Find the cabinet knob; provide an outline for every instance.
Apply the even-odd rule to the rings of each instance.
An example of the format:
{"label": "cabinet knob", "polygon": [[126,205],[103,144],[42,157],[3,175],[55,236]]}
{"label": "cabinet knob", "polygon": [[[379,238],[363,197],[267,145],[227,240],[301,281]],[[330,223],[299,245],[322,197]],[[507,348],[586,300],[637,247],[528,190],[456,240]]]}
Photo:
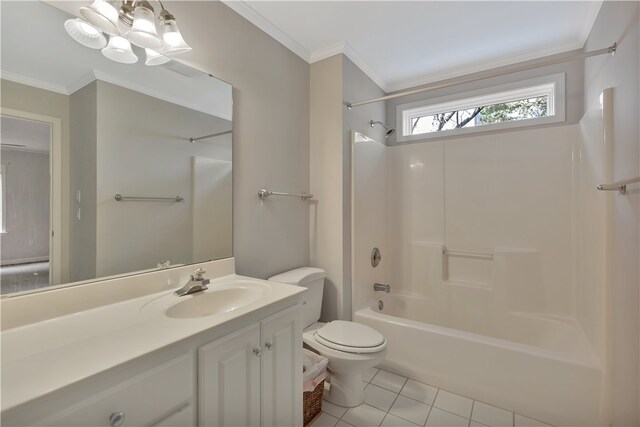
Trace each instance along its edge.
{"label": "cabinet knob", "polygon": [[266,341],[264,345],[267,350],[271,351],[273,348],[273,342],[271,341]]}
{"label": "cabinet knob", "polygon": [[263,349],[260,347],[258,347],[253,349],[253,353],[258,357],[260,357],[262,353]]}
{"label": "cabinet knob", "polygon": [[125,416],[124,412],[115,412],[110,415],[109,419],[110,425],[112,427],[117,427],[121,426],[124,422],[125,418]]}

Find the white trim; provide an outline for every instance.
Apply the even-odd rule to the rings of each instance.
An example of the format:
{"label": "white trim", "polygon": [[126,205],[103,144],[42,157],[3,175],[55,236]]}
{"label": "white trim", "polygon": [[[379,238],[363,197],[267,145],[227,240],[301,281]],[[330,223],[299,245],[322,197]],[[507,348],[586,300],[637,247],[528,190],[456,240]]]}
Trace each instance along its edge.
{"label": "white trim", "polygon": [[338,54],[342,54],[346,56],[366,75],[381,89],[386,92],[387,82],[378,75],[373,70],[359,55],[348,42],[342,41],[321,49],[317,50],[311,53],[309,63],[314,63]]}
{"label": "white trim", "polygon": [[49,284],[57,284],[62,282],[62,277],[63,259],[67,257],[63,255],[62,238],[62,198],[64,191],[62,184],[62,122],[60,118],[48,116],[12,109],[1,107],[0,114],[26,120],[47,123],[51,126],[50,139],[51,137],[50,148],[50,231],[52,234],[49,239],[50,243],[49,256],[50,263]]}
{"label": "white trim", "polygon": [[338,54],[343,54],[345,51],[345,46],[346,42],[341,41],[315,51],[311,52],[308,62],[311,64],[322,60]]}
{"label": "white trim", "polygon": [[45,256],[43,257],[22,258],[20,259],[3,259],[0,263],[1,266],[17,265],[24,264],[28,264],[42,262],[47,262],[49,261],[49,257]]}
{"label": "white trim", "polygon": [[98,80],[116,85],[154,98],[197,111],[231,121],[232,117],[225,112],[216,111],[204,109],[200,105],[187,102],[179,98],[169,96],[158,90],[151,88],[96,70],[92,70],[79,78],[67,87],[53,84],[17,74],[3,71],[1,77],[6,80],[58,93],[69,96],[94,81]]}
{"label": "white trim", "polygon": [[158,99],[193,110],[202,112],[209,115],[213,115],[220,118],[231,121],[233,119],[227,114],[222,112],[204,109],[200,105],[187,102],[180,98],[176,98],[168,95],[161,91],[136,83],[130,81],[98,70],[92,70],[81,77],[71,84],[68,89],[68,94],[72,94],[89,84],[97,80],[115,85],[127,89]]}
{"label": "white trim", "polygon": [[83,88],[97,79],[94,70],[90,70],[90,71],[86,73],[67,86],[68,91],[70,96],[72,94]]}
{"label": "white trim", "polygon": [[310,52],[294,39],[281,30],[267,19],[250,6],[247,2],[240,0],[221,0],[224,4],[257,27],[266,33],[302,59],[309,63],[311,57]]}
{"label": "white trim", "polygon": [[27,147],[23,147],[7,146],[3,145],[2,147],[1,145],[2,150],[8,151],[23,152],[32,153],[45,154],[49,155],[49,150],[42,150],[34,149]]}
{"label": "white trim", "polygon": [[0,73],[0,77],[5,80],[21,84],[38,88],[65,95],[70,95],[71,92],[65,86],[59,85],[44,81],[28,77],[18,74],[2,70]]}
{"label": "white trim", "polygon": [[[403,143],[475,133],[563,122],[565,121],[565,72],[546,76],[455,94],[432,99],[422,100],[396,106],[396,128],[400,130],[397,137],[397,142]],[[414,110],[421,110],[425,114],[429,114],[463,108],[472,108],[473,104],[478,102],[477,98],[491,98],[494,93],[496,102],[500,102],[505,92],[511,92],[522,90],[522,94],[526,94],[531,89],[545,85],[553,84],[553,93],[550,97],[549,102],[550,115],[545,117],[504,122],[472,127],[455,129],[411,135],[405,135],[407,114]],[[430,111],[432,106],[434,111]]]}
{"label": "white trim", "polygon": [[583,48],[585,42],[598,14],[603,1],[599,0],[600,5],[593,8],[580,33],[579,39],[562,45],[556,45],[550,49],[542,49],[494,61],[484,62],[478,65],[469,67],[457,67],[455,70],[434,74],[419,78],[402,79],[394,82],[386,80],[379,76],[345,40],[310,52],[293,38],[284,32],[254,9],[245,0],[222,0],[223,3],[310,64],[341,53],[348,57],[353,62],[386,93],[390,93],[418,86],[462,76],[468,74],[485,71],[526,61]]}
{"label": "white trim", "polygon": [[377,74],[359,55],[351,46],[349,43],[345,42],[344,45],[344,50],[343,54],[346,56],[363,72],[380,88],[386,93],[388,88],[388,83]]}

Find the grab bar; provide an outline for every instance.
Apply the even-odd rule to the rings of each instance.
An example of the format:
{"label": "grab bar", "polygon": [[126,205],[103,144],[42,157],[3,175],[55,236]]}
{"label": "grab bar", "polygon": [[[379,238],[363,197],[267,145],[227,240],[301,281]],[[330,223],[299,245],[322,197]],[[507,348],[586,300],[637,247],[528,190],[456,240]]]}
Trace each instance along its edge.
{"label": "grab bar", "polygon": [[625,194],[627,185],[640,182],[640,177],[639,177],[618,181],[611,184],[601,184],[596,187],[598,190],[611,191],[619,191],[620,194]]}
{"label": "grab bar", "polygon": [[232,134],[232,130],[227,130],[229,131],[225,131],[207,135],[202,136],[198,137],[192,137],[188,138],[191,144],[201,140],[211,138],[228,134]]}
{"label": "grab bar", "polygon": [[114,197],[116,201],[133,201],[156,202],[181,202],[185,199],[181,196],[171,197],[150,197],[128,196],[124,196],[117,192]]}
{"label": "grab bar", "polygon": [[454,256],[465,257],[470,258],[489,259],[493,259],[494,255],[491,253],[472,252],[468,251],[450,251],[445,248],[443,251],[443,255]]}
{"label": "grab bar", "polygon": [[313,194],[305,193],[294,193],[278,192],[262,189],[258,192],[258,196],[262,201],[272,195],[278,196],[282,196],[299,197],[304,201],[308,199],[313,198]]}

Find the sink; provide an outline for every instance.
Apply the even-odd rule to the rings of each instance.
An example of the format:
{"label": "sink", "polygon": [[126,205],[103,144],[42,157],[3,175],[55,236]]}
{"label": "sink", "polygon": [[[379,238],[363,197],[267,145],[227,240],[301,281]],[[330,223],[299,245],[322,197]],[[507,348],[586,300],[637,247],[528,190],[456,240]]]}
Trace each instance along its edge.
{"label": "sink", "polygon": [[229,312],[248,305],[261,299],[268,287],[262,284],[247,284],[243,284],[216,286],[217,285],[210,286],[208,290],[181,297],[180,301],[170,306],[165,313],[167,317],[174,318],[195,318],[209,316]]}

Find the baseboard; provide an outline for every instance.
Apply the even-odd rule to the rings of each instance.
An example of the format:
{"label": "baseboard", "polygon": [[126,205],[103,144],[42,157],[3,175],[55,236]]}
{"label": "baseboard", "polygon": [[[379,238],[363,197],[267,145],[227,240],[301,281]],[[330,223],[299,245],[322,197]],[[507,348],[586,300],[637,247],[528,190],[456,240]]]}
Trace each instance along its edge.
{"label": "baseboard", "polygon": [[43,262],[47,262],[49,261],[49,257],[45,256],[43,257],[22,258],[20,259],[4,259],[0,262],[0,266],[8,266],[12,265],[25,264]]}

